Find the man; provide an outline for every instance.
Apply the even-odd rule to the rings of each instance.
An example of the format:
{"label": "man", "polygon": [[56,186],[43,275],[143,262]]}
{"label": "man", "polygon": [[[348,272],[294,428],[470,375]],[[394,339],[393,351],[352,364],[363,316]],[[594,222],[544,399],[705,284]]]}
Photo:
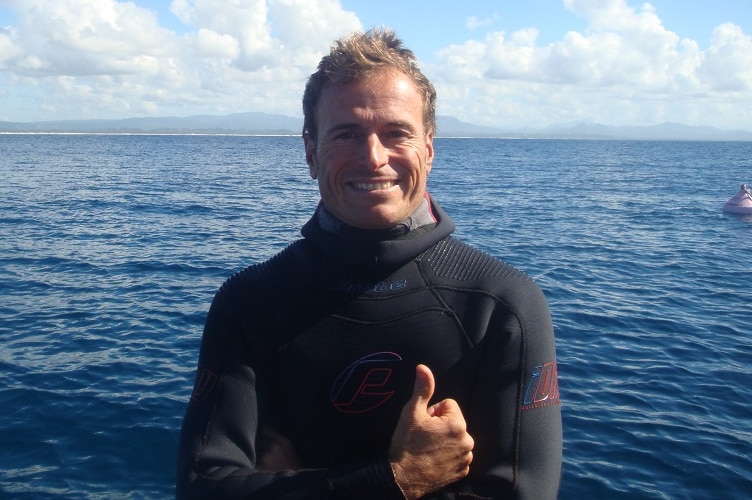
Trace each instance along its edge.
{"label": "man", "polygon": [[182,429],[177,484],[178,498],[379,498],[554,498],[557,493],[561,468],[561,425],[553,331],[547,304],[539,288],[525,274],[449,236],[455,225],[425,190],[434,155],[435,91],[416,66],[414,56],[390,30],[374,30],[337,41],[309,80],[303,97],[305,154],[312,178],[317,179],[322,201],[302,231],[304,237],[265,263],[252,266],[230,278],[217,293],[206,320],[196,383]]}

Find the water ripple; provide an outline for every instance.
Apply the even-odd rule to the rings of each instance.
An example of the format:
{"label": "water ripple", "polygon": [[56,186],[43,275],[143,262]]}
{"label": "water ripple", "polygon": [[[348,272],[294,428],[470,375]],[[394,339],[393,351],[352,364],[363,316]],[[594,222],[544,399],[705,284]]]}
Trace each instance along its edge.
{"label": "water ripple", "polygon": [[[298,138],[151,136],[5,136],[0,136],[0,294],[0,401],[5,409],[0,418],[5,437],[0,452],[0,496],[13,498],[138,499],[171,498],[177,437],[194,372],[202,324],[216,288],[231,273],[274,254],[297,236],[319,198],[310,180]],[[462,140],[440,139],[429,189],[458,223],[456,235],[526,271],[541,285],[550,303],[556,332],[565,434],[561,498],[745,498],[752,489],[752,371],[748,368],[752,353],[752,270],[748,264],[752,219],[721,214],[720,207],[749,173],[750,143],[700,143]]]}

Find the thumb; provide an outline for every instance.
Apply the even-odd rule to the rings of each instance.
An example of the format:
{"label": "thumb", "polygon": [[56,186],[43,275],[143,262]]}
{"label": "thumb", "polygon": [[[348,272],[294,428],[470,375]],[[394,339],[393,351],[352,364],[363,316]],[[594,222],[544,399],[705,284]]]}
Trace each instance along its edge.
{"label": "thumb", "polygon": [[433,396],[435,388],[435,380],[433,374],[429,368],[425,365],[420,364],[416,366],[416,377],[412,396],[410,402],[415,410],[420,410],[427,411],[430,400]]}

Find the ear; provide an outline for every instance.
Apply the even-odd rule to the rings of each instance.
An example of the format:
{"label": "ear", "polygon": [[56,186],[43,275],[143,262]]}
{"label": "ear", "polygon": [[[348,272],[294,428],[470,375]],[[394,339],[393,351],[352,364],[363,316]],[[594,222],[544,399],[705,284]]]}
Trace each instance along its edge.
{"label": "ear", "polygon": [[313,179],[317,179],[318,171],[316,160],[316,142],[308,133],[304,133],[303,138],[304,140],[306,161],[309,167],[309,172],[312,178]]}
{"label": "ear", "polygon": [[426,174],[430,173],[434,156],[434,152],[433,139],[434,137],[433,130],[426,135],[426,157],[425,161],[426,163]]}

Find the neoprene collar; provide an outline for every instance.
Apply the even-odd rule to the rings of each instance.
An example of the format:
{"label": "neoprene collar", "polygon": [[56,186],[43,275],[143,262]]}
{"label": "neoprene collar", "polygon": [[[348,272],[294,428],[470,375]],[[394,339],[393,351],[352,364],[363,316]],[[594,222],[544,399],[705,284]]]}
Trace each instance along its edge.
{"label": "neoprene collar", "polygon": [[[386,230],[366,230],[350,227],[338,221],[335,230],[326,222],[327,215],[323,215],[328,230],[323,229],[320,222],[322,206],[320,205],[313,217],[302,227],[301,234],[324,253],[348,266],[382,268],[398,266],[419,255],[426,249],[452,233],[456,227],[450,218],[433,199],[429,199],[425,206],[435,223],[421,224],[407,222]],[[425,215],[416,213],[411,217],[416,221],[425,222]]]}

